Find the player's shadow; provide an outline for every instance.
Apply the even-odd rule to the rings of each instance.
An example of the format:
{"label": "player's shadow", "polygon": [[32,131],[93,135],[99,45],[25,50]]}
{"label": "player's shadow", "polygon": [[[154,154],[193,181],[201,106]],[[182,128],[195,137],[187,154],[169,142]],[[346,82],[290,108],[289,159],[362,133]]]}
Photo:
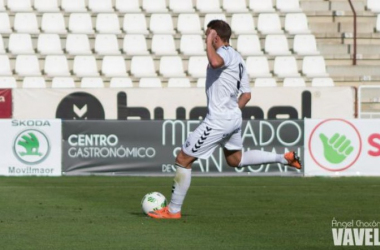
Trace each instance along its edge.
{"label": "player's shadow", "polygon": [[137,217],[146,217],[146,215],[142,212],[131,212],[130,214]]}
{"label": "player's shadow", "polygon": [[[142,212],[131,212],[130,214],[137,217],[147,217],[147,215],[146,215]],[[197,215],[191,214],[182,214],[182,216],[187,217],[192,217]]]}

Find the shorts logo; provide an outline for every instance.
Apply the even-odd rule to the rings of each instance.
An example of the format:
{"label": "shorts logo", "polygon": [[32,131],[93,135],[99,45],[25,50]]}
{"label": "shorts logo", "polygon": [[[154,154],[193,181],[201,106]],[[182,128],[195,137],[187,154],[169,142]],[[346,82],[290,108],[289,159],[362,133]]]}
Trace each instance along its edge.
{"label": "shorts logo", "polygon": [[193,153],[196,153],[201,146],[207,138],[208,135],[210,135],[210,131],[213,129],[206,126],[206,129],[201,137],[194,146],[194,148],[192,150]]}

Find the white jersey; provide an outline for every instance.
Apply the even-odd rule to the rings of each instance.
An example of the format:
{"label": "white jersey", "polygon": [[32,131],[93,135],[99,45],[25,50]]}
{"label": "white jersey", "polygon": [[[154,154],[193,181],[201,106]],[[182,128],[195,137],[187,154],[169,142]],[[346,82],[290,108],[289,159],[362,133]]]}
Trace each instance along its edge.
{"label": "white jersey", "polygon": [[223,120],[234,119],[241,117],[241,111],[238,105],[238,97],[240,93],[246,93],[251,91],[244,61],[239,53],[229,46],[222,46],[215,51],[221,56],[224,61],[224,66],[214,69],[209,64],[207,69],[206,84],[206,88],[208,112],[207,117],[209,119],[219,119]]}

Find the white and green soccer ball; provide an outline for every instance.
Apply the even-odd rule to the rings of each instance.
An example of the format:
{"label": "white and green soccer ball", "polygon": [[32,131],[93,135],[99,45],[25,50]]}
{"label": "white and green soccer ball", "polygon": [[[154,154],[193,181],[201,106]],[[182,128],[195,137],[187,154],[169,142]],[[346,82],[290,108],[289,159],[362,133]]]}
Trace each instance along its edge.
{"label": "white and green soccer ball", "polygon": [[158,192],[153,192],[146,194],[143,198],[141,202],[143,212],[146,214],[149,212],[161,209],[161,208],[166,207],[167,203],[166,199],[164,195]]}

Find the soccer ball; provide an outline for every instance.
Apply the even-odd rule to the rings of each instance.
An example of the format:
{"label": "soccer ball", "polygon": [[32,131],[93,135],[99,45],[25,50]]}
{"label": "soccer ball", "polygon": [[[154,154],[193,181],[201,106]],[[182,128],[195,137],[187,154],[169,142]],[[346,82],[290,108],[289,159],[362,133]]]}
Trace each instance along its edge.
{"label": "soccer ball", "polygon": [[158,192],[152,192],[147,194],[143,197],[143,198],[141,202],[143,212],[146,214],[148,214],[148,212],[158,210],[164,207],[166,207],[167,203],[166,199],[164,195]]}

